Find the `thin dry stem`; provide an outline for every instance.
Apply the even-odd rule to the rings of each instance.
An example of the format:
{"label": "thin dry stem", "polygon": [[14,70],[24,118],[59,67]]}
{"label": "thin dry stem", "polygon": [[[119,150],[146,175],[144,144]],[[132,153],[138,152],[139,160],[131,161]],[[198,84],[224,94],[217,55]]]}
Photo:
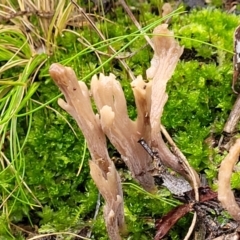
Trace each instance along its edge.
{"label": "thin dry stem", "polygon": [[[143,33],[141,25],[139,23],[135,17],[131,10],[128,6],[124,0],[119,0],[120,3],[132,21],[141,33]],[[148,43],[152,48],[153,50],[154,48],[154,46],[150,38],[145,34],[144,33],[144,37]]]}
{"label": "thin dry stem", "polygon": [[[106,40],[106,38],[105,37],[97,27],[96,25],[90,17],[86,13],[83,8],[82,8],[73,0],[70,1],[79,9],[79,10],[84,17],[86,19],[96,32],[101,38],[102,40]],[[120,59],[119,60],[120,62],[125,69],[128,73],[130,78],[132,79],[130,80],[134,80],[135,78],[134,74],[133,73],[129,67],[124,60]],[[109,44],[109,49],[114,53],[116,53],[116,50],[110,45]]]}
{"label": "thin dry stem", "polygon": [[153,33],[154,33],[153,41],[155,48],[153,59],[151,61],[151,67],[147,71],[147,77],[152,80],[151,104],[150,117],[151,136],[152,146],[155,150],[159,152],[159,155],[164,164],[184,176],[188,179],[190,179],[188,174],[180,163],[178,158],[170,151],[164,142],[161,135],[161,131],[159,121],[160,121],[164,106],[166,102],[168,97],[166,91],[166,86],[168,81],[171,77],[174,71],[178,61],[183,51],[183,48],[179,46],[178,42],[173,38],[173,33],[167,29],[168,25],[166,24],[162,24],[155,28]]}
{"label": "thin dry stem", "polygon": [[179,157],[179,161],[180,161],[184,168],[186,173],[188,173],[189,177],[187,178],[190,180],[191,184],[193,187],[195,195],[195,200],[198,201],[199,199],[199,193],[198,189],[200,185],[200,180],[198,175],[195,170],[191,167],[183,153],[180,150],[170,136],[163,125],[161,125],[161,131],[168,142],[171,146],[172,150],[176,157]]}
{"label": "thin dry stem", "polygon": [[240,117],[240,94],[237,98],[233,107],[226,123],[223,130],[224,132],[229,134],[233,134],[239,121]]}

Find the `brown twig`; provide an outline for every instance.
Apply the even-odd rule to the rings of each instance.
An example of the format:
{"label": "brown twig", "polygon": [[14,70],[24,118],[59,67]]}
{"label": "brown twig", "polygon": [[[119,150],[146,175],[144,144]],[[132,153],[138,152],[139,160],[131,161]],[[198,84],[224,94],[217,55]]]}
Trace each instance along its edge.
{"label": "brown twig", "polygon": [[240,117],[240,95],[238,95],[238,96],[233,107],[226,123],[223,130],[224,132],[231,135],[232,134],[233,134],[239,121]]}

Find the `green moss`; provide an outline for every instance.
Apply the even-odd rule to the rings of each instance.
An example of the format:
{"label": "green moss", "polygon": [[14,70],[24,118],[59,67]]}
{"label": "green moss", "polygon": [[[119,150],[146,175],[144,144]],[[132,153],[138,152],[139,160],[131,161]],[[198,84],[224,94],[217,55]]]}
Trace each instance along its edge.
{"label": "green moss", "polygon": [[238,189],[239,191],[240,187],[240,183],[239,185],[240,181],[240,172],[235,172],[232,174],[231,181],[231,185],[233,189]]}
{"label": "green moss", "polygon": [[233,96],[231,89],[231,82],[230,67],[226,63],[222,66],[218,66],[214,63],[207,63],[194,61],[193,61],[179,63],[176,71],[168,86],[169,98],[164,110],[162,121],[172,134],[173,137],[179,147],[187,157],[194,168],[200,170],[208,166],[204,164],[208,158],[208,152],[207,147],[204,141],[210,133],[210,130],[214,129],[214,132],[219,133],[222,131],[223,125],[231,109],[235,96]]}
{"label": "green moss", "polygon": [[[66,230],[73,231],[88,227],[92,229],[92,239],[108,240],[101,207],[97,220],[92,220],[95,211],[98,192],[90,177],[88,163],[90,156],[88,152],[85,156],[82,170],[79,176],[76,176],[84,150],[84,139],[73,119],[65,112],[59,108],[55,100],[49,105],[69,121],[77,133],[75,136],[65,120],[58,114],[50,109],[44,108],[33,113],[32,118],[20,118],[17,123],[20,143],[26,142],[21,155],[23,161],[19,164],[18,169],[30,189],[40,202],[43,208],[34,206],[36,202],[31,194],[24,188],[15,192],[8,200],[7,205],[10,210],[7,217],[2,213],[0,220],[0,237],[7,236],[3,239],[12,239],[7,223],[11,221],[17,223],[23,220],[31,225],[38,224],[40,233]],[[232,38],[233,32],[239,21],[237,16],[224,13],[218,10],[204,9],[172,17],[172,27],[180,42],[190,52],[190,58],[186,51],[178,65],[174,75],[167,87],[169,98],[164,110],[162,121],[182,152],[186,155],[191,165],[199,172],[205,172],[210,184],[214,183],[217,176],[218,166],[224,156],[218,155],[218,149],[211,149],[203,142],[211,133],[220,135],[235,98],[231,90],[232,68]],[[88,85],[93,71],[110,57],[101,56],[101,62],[92,50],[84,51],[85,47],[76,40],[82,35],[93,44],[98,43],[102,40],[89,26],[70,32],[64,32],[62,36],[57,38],[57,49],[54,55],[49,57],[48,62],[43,66],[38,79],[40,86],[33,98],[41,103],[45,103],[57,96],[60,92],[50,79],[47,72],[52,62],[62,62],[74,69],[79,79],[84,79]],[[160,189],[155,198],[124,185],[124,199],[126,218],[129,233],[127,239],[151,239],[155,232],[154,219],[159,218],[172,209],[170,193],[164,189]],[[106,17],[112,17],[115,21],[98,22],[99,28],[103,30],[109,38],[120,37],[123,33],[130,35],[111,45],[118,51],[134,38],[130,34],[137,30],[120,7],[116,7],[114,14],[110,13]],[[96,72],[103,71],[107,74],[112,71],[118,78],[124,90],[128,106],[129,117],[133,120],[136,116],[135,104],[129,78],[123,67],[118,60],[113,59]],[[136,53],[132,58],[125,60],[135,75],[143,74],[144,76],[153,52],[148,47]],[[7,167],[0,175],[1,188],[5,198],[15,187],[16,180],[11,169]],[[140,6],[136,5],[144,13],[139,16],[140,21],[144,24],[159,18],[150,11],[156,1],[152,1],[152,5],[144,4]],[[189,223],[191,215],[180,220],[170,233],[171,239],[179,239],[179,232],[184,236],[183,230]],[[123,51],[131,53],[136,51],[145,44],[145,39],[141,36]],[[238,189],[239,173],[233,173],[232,186]],[[102,43],[97,49],[110,53],[109,48]],[[11,154],[10,147],[6,146],[5,154],[10,158]],[[9,71],[4,73],[4,77],[14,77],[13,73]],[[131,176],[123,174],[126,182],[132,182]],[[31,122],[31,130],[26,141],[26,132]],[[21,68],[16,69],[15,74],[21,74]],[[35,103],[31,103],[33,109],[40,106]],[[169,202],[158,199],[167,198]],[[205,45],[202,41],[213,45]],[[136,2],[132,1],[133,7]]]}
{"label": "green moss", "polygon": [[104,220],[103,215],[103,214],[101,211],[97,218],[93,223],[92,230],[93,228],[93,232],[92,239],[108,240],[109,239],[107,233]]}
{"label": "green moss", "polygon": [[[25,167],[26,174],[25,178],[28,183],[28,185],[44,207],[43,212],[38,214],[42,219],[41,224],[50,226],[56,230],[62,230],[68,228],[72,225],[78,211],[78,217],[84,218],[94,210],[97,197],[97,191],[90,178],[88,164],[89,154],[86,155],[82,171],[79,176],[76,176],[82,155],[83,151],[83,137],[79,132],[77,138],[73,134],[69,127],[60,116],[53,112],[41,110],[33,114],[33,125],[24,150],[27,159]],[[69,119],[70,122],[77,128],[72,119]],[[62,112],[63,116],[66,113]]]}
{"label": "green moss", "polygon": [[[203,10],[194,10],[189,14],[174,17],[175,21],[173,27],[175,34],[181,36],[180,41],[182,45],[189,49],[196,49],[197,55],[204,58],[208,58],[212,59],[215,54],[217,55],[218,63],[221,64],[224,60],[232,61],[232,55],[221,49],[226,49],[231,52],[233,51],[233,35],[234,29],[238,26],[239,20],[237,16],[222,12],[221,10],[208,8]],[[202,43],[203,42],[215,45],[213,46],[208,46]],[[190,40],[194,38],[194,41]]]}

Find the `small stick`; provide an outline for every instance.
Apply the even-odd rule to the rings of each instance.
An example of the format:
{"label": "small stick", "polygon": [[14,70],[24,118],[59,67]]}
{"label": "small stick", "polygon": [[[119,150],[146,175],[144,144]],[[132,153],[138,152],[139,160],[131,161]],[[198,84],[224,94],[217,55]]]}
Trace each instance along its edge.
{"label": "small stick", "polygon": [[198,190],[200,183],[199,177],[198,176],[192,168],[188,162],[186,158],[174,142],[168,133],[163,125],[161,125],[161,131],[166,138],[169,143],[172,147],[172,149],[175,155],[179,158],[185,169],[189,174],[191,177],[194,190],[195,194],[195,200],[198,201],[199,201],[199,194]]}
{"label": "small stick", "polygon": [[[186,192],[192,190],[192,188],[188,182],[184,179],[172,175],[162,163],[160,158],[159,157],[158,152],[154,152],[148,145],[145,140],[141,138],[138,142],[148,153],[152,158],[153,160],[154,169],[152,172],[153,174],[151,175],[161,177],[163,181],[163,186],[167,187],[170,192],[175,195],[182,196]],[[155,171],[154,170],[157,170],[157,172]]]}
{"label": "small stick", "polygon": [[238,78],[240,74],[240,26],[239,26],[235,29],[234,36],[234,50],[233,65],[234,69],[233,73],[232,88],[233,92],[237,94],[239,93],[235,90],[235,86],[238,80]]}
{"label": "small stick", "polygon": [[[137,142],[141,144],[141,145],[152,158],[156,157],[156,155],[148,145],[144,139],[142,138]],[[159,160],[160,162],[160,159]]]}
{"label": "small stick", "polygon": [[223,131],[228,134],[233,134],[240,119],[240,95],[238,95],[238,96],[233,107],[226,123],[225,124]]}

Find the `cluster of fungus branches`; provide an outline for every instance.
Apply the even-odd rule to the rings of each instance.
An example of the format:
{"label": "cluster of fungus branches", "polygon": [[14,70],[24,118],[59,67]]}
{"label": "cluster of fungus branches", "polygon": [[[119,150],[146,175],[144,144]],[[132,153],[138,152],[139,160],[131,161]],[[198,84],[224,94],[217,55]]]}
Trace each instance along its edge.
{"label": "cluster of fungus branches", "polygon": [[[57,103],[75,119],[85,138],[91,155],[90,166],[90,173],[101,194],[105,200],[104,213],[105,222],[110,239],[116,240],[120,238],[119,230],[125,230],[123,206],[123,194],[119,175],[114,165],[109,156],[106,141],[106,137],[108,138],[120,154],[130,171],[132,175],[145,190],[154,192],[156,188],[154,183],[154,179],[151,173],[153,168],[151,156],[142,148],[138,141],[143,138],[154,151],[157,151],[162,162],[166,166],[179,173],[191,182],[197,181],[192,179],[191,174],[184,166],[181,159],[171,152],[162,138],[161,133],[161,117],[163,109],[168,97],[166,90],[166,86],[174,71],[183,49],[174,38],[172,32],[167,29],[167,24],[162,24],[154,29],[154,35],[153,39],[154,49],[154,55],[151,61],[151,65],[146,73],[149,81],[144,81],[142,76],[138,76],[131,84],[135,99],[137,110],[137,117],[135,121],[131,120],[128,115],[126,101],[123,90],[119,82],[113,74],[105,77],[102,73],[98,78],[96,75],[92,77],[90,92],[84,82],[78,81],[74,72],[71,68],[63,66],[59,64],[52,64],[49,71],[51,76],[64,95],[66,100],[59,99]],[[98,110],[98,114],[94,114],[92,107],[90,95],[92,96]]]}
{"label": "cluster of fungus branches", "polygon": [[[121,239],[120,234],[125,228],[123,202],[123,194],[120,177],[112,161],[109,156],[106,141],[106,136],[120,154],[134,178],[145,190],[154,192],[156,188],[152,172],[154,168],[151,157],[141,146],[138,142],[140,139],[144,139],[154,152],[157,152],[162,164],[178,173],[186,179],[195,190],[195,197],[198,201],[198,195],[199,179],[196,173],[186,162],[184,156],[175,152],[170,150],[164,141],[161,134],[161,117],[163,109],[168,97],[166,90],[166,86],[174,71],[183,49],[174,38],[173,33],[167,29],[167,24],[162,24],[155,28],[153,34],[154,55],[151,61],[151,65],[146,73],[148,81],[143,80],[142,76],[138,76],[131,84],[134,95],[137,111],[137,117],[135,121],[131,120],[128,115],[126,101],[123,90],[120,83],[113,74],[106,76],[102,74],[93,76],[91,82],[91,89],[89,90],[84,82],[78,80],[74,72],[71,68],[63,66],[57,63],[51,65],[49,72],[54,81],[64,95],[65,101],[61,99],[58,100],[59,105],[71,115],[75,119],[85,138],[91,155],[91,160],[89,161],[90,173],[98,189],[105,200],[104,213],[105,222],[110,239],[116,240]],[[91,98],[92,97],[99,113],[95,114],[92,108]]]}

